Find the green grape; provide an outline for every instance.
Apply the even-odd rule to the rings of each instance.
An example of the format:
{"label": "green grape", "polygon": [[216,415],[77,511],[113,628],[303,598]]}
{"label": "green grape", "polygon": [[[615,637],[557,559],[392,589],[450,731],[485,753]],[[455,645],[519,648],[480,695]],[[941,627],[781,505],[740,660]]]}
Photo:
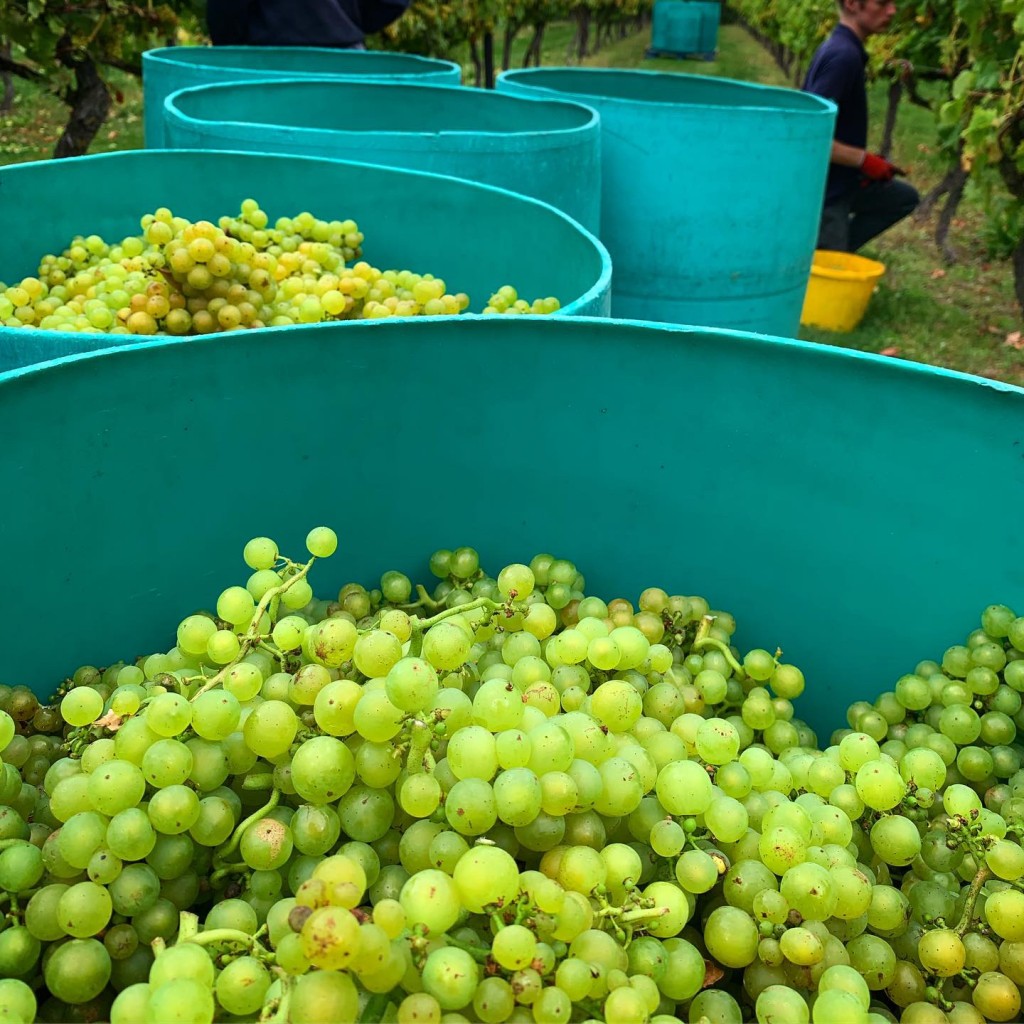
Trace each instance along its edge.
{"label": "green grape", "polygon": [[[104,701],[100,693],[90,687],[78,687],[68,692],[63,698],[60,705],[61,717],[69,724],[75,727],[85,726],[94,722],[102,714]],[[4,749],[8,747],[10,743],[10,738],[3,745]]]}
{"label": "green grape", "polygon": [[395,805],[389,791],[371,789],[365,786],[355,785],[348,790],[338,805],[338,811],[343,830],[353,840],[370,844],[385,835],[393,823],[395,814]]}
{"label": "green grape", "polygon": [[316,736],[301,744],[291,760],[292,781],[296,791],[303,800],[317,805],[334,803],[348,792],[355,779],[355,761],[349,748],[339,740],[330,736]]}
{"label": "green grape", "polygon": [[271,758],[279,756],[289,749],[298,729],[298,721],[292,708],[285,702],[278,700],[266,700],[252,711],[245,720],[242,730],[247,746],[260,757]]}
{"label": "green grape", "polygon": [[986,921],[1000,938],[1013,942],[1024,941],[1024,893],[1009,888],[989,895],[983,906],[983,915]]}
{"label": "green grape", "polygon": [[249,956],[243,956],[227,964],[217,976],[215,990],[218,1003],[229,1013],[243,1016],[257,1013],[263,1005],[264,999],[271,982],[271,977],[266,967],[256,958]]}
{"label": "green grape", "polygon": [[590,695],[590,714],[614,733],[624,733],[631,729],[639,719],[643,711],[643,702],[641,696],[630,683],[614,680],[602,684]]}
{"label": "green grape", "polygon": [[675,868],[675,877],[685,891],[696,894],[707,892],[716,884],[719,878],[719,868],[715,860],[704,851],[691,849],[684,852],[678,857]]}
{"label": "green grape", "polygon": [[865,933],[851,940],[847,945],[846,950],[851,966],[862,976],[872,991],[878,991],[886,988],[894,979],[896,970],[897,958],[889,943],[879,937]]}
{"label": "green grape", "polygon": [[543,790],[540,781],[535,773],[527,767],[520,767],[507,770],[498,775],[493,787],[493,796],[496,814],[500,820],[514,827],[527,825],[535,819],[541,811]]}
{"label": "green grape", "polygon": [[712,785],[707,773],[699,764],[689,761],[681,761],[668,764],[659,772],[656,787],[657,795],[663,806],[673,815],[691,815],[704,813],[711,804],[713,793]]}
{"label": "green grape", "polygon": [[433,951],[428,955],[421,974],[424,990],[435,998],[443,1010],[457,1010],[467,1006],[472,1002],[480,977],[479,967],[468,953],[458,948],[444,947]]}
{"label": "green grape", "polygon": [[658,982],[659,989],[666,998],[676,1002],[682,1002],[693,997],[702,989],[705,977],[705,963],[702,953],[687,940],[680,938],[668,938],[663,946],[667,959],[664,974]]}
{"label": "green grape", "polygon": [[58,1000],[73,1005],[86,1003],[95,998],[102,992],[111,975],[111,960],[103,943],[91,938],[73,939],[55,948],[44,966],[44,977],[48,989]]}
{"label": "green grape", "polygon": [[873,850],[885,863],[900,867],[910,864],[921,849],[921,837],[914,823],[908,819],[897,815],[891,815],[880,818],[870,829],[870,843]]}
{"label": "green grape", "polygon": [[493,734],[481,726],[471,725],[462,728],[454,733],[448,743],[447,754],[448,763],[454,775],[459,779],[475,778],[489,781],[497,771],[498,765],[496,742]]}
{"label": "green grape", "polygon": [[799,966],[810,966],[821,962],[824,956],[824,946],[818,935],[804,927],[792,927],[785,931],[779,940],[782,952],[788,961]]}
{"label": "green grape", "polygon": [[400,732],[403,715],[403,711],[392,704],[383,689],[363,693],[355,705],[352,714],[353,729],[362,737],[373,742],[385,743]]}
{"label": "green grape", "polygon": [[660,857],[673,857],[679,855],[686,841],[686,832],[677,822],[669,818],[664,818],[655,823],[650,832],[649,844],[654,852]]}
{"label": "green grape", "polygon": [[356,640],[353,651],[353,659],[358,670],[369,678],[386,677],[402,657],[401,644],[397,637],[385,630],[375,629],[364,633]]}
{"label": "green grape", "polygon": [[113,908],[112,901],[107,889],[91,881],[71,885],[61,896],[57,906],[57,920],[64,932],[76,938],[84,939],[101,933],[110,919]]}
{"label": "green grape", "polygon": [[519,870],[513,858],[505,851],[497,847],[475,846],[462,856],[456,865],[453,876],[462,904],[473,913],[480,913],[487,905],[508,903],[517,895],[519,884]]}
{"label": "green grape", "polygon": [[906,783],[895,766],[879,759],[864,762],[857,771],[855,781],[857,792],[867,807],[877,811],[891,810],[901,802],[907,790]]}
{"label": "green grape", "polygon": [[442,871],[434,869],[424,869],[411,876],[402,887],[399,902],[407,920],[423,923],[432,935],[440,935],[448,931],[458,920],[460,911],[459,892],[454,881]]}
{"label": "green grape", "polygon": [[70,816],[56,835],[61,855],[65,862],[74,868],[81,870],[86,868],[94,853],[104,842],[107,830],[107,819],[94,811],[83,811]]}
{"label": "green grape", "polygon": [[767,985],[757,996],[755,1010],[758,1024],[775,1024],[784,1021],[794,1024],[810,1024],[810,1011],[804,998],[794,989],[781,985]]}
{"label": "green grape", "polygon": [[65,936],[64,930],[57,920],[57,907],[62,896],[70,887],[62,883],[51,883],[40,888],[31,896],[25,909],[24,924],[30,935],[43,942],[53,942]]}

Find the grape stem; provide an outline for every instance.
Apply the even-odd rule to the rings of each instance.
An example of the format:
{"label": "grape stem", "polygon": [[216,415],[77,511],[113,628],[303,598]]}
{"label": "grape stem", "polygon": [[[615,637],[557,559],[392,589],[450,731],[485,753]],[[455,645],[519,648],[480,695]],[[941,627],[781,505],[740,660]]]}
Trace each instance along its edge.
{"label": "grape stem", "polygon": [[360,1024],[376,1024],[384,1018],[384,1014],[391,999],[391,992],[373,994],[367,1002],[359,1018]]}
{"label": "grape stem", "polygon": [[991,877],[991,873],[987,866],[983,865],[973,878],[969,888],[961,918],[954,931],[959,936],[963,936],[969,929],[973,920],[974,909],[981,890],[985,882]]}
{"label": "grape stem", "polygon": [[284,1024],[288,1021],[293,981],[292,975],[283,974],[279,977],[282,988],[280,997],[265,1005],[258,1019],[259,1024]]}
{"label": "grape stem", "polygon": [[223,846],[218,849],[213,862],[222,868],[227,857],[237,849],[241,837],[248,828],[265,816],[277,806],[281,794],[279,790],[274,788],[266,804],[241,822],[236,828],[231,837]]}
{"label": "grape stem", "polygon": [[708,636],[705,636],[696,638],[692,645],[692,650],[696,650],[701,649],[706,646],[711,646],[720,651],[734,671],[739,674],[743,674],[743,667],[734,656],[728,646],[716,638]]}
{"label": "grape stem", "polygon": [[427,759],[430,755],[429,748],[433,733],[426,723],[418,719],[412,722],[410,731],[409,750],[406,763],[406,770],[409,775],[417,774],[429,770]]}
{"label": "grape stem", "polygon": [[264,773],[260,774],[246,776],[242,784],[242,788],[249,791],[258,790],[270,790],[274,788],[274,777],[272,773]]}
{"label": "grape stem", "polygon": [[473,945],[454,938],[450,935],[445,935],[445,943],[468,953],[474,960],[481,964],[486,964],[489,956],[489,952],[486,948]]}
{"label": "grape stem", "polygon": [[260,621],[275,598],[279,598],[297,582],[305,577],[317,560],[314,555],[309,561],[300,566],[296,563],[287,562],[288,567],[297,567],[297,571],[278,586],[270,588],[266,591],[255,609],[247,631],[241,639],[239,652],[233,660],[224,666],[193,695],[192,701],[222,682],[229,670],[241,661],[251,650],[262,642],[264,638],[260,631]]}
{"label": "grape stem", "polygon": [[202,946],[232,943],[242,945],[248,948],[254,944],[254,937],[240,930],[225,928],[219,928],[199,933],[187,940]]}
{"label": "grape stem", "polygon": [[670,908],[666,907],[657,907],[648,909],[639,909],[627,912],[621,915],[619,919],[620,923],[625,924],[632,924],[639,921],[648,920],[664,916],[670,912]]}
{"label": "grape stem", "polygon": [[408,613],[420,608],[427,608],[432,610],[436,610],[443,607],[443,602],[435,601],[429,594],[425,587],[421,584],[416,584],[416,590],[418,598],[417,602],[400,605],[399,609]]}

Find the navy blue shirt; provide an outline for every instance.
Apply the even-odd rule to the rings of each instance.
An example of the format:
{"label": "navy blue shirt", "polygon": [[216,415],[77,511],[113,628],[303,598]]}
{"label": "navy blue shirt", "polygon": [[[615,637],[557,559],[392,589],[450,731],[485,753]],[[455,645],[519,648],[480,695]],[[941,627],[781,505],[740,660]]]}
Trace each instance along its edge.
{"label": "navy blue shirt", "polygon": [[[802,89],[833,101],[838,107],[834,136],[837,141],[859,148],[867,148],[868,116],[865,70],[868,58],[864,45],[854,32],[840,23],[816,51],[809,67]],[[859,184],[860,169],[831,163],[829,168],[825,197],[826,203],[840,199]]]}
{"label": "navy blue shirt", "polygon": [[212,42],[216,45],[297,46],[337,47],[346,48],[363,43],[365,35],[379,31],[398,18],[411,0],[207,0],[207,25]]}

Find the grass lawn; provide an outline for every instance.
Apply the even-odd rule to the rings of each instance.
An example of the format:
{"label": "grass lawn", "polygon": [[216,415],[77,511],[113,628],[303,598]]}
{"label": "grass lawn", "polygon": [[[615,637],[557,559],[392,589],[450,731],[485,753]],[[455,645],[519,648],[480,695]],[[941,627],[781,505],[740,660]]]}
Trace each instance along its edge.
{"label": "grass lawn", "polygon": [[[959,255],[958,263],[946,266],[933,241],[934,219],[906,221],[879,238],[862,253],[883,262],[888,269],[860,327],[845,336],[803,327],[800,337],[826,344],[837,344],[938,365],[1024,385],[1024,353],[1011,344],[1022,325],[1021,312],[1014,299],[1010,265],[989,255],[983,240],[983,217],[979,206],[968,197],[961,206],[950,237]],[[691,61],[644,57],[651,38],[647,30],[608,45],[582,62],[589,66],[635,68],[727,77],[790,86],[767,52],[739,26],[728,24],[721,27],[717,60]],[[14,110],[0,116],[0,164],[47,158],[61,131],[65,112],[59,102],[27,84],[18,81]],[[923,194],[938,181],[944,169],[936,153],[934,122],[930,112],[905,104],[900,111],[894,160],[910,170],[910,179]],[[134,79],[118,74],[112,82],[118,93],[110,119],[96,138],[89,152],[136,148],[142,145],[141,85]],[[573,28],[561,23],[548,27],[543,45],[544,64],[565,65]],[[884,113],[884,87],[871,90],[871,120],[876,144]],[[514,44],[511,65],[519,67],[530,35],[523,31]],[[464,81],[471,82],[472,66],[466,53],[452,55],[464,64]],[[763,159],[752,139],[751,160]]]}

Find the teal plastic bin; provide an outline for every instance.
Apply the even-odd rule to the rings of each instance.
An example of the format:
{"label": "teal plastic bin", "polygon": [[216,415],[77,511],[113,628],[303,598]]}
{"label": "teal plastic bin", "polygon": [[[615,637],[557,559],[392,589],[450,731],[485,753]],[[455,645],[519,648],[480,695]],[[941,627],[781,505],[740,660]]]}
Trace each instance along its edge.
{"label": "teal plastic bin", "polygon": [[699,54],[702,49],[703,36],[701,11],[696,3],[686,3],[681,0],[657,0],[653,7],[651,27],[651,43],[649,55],[690,56]]}
{"label": "teal plastic bin", "polygon": [[718,38],[721,19],[721,10],[722,4],[717,0],[682,0],[688,8],[696,8],[701,15],[700,53],[710,58],[714,56],[718,49]]}
{"label": "teal plastic bin", "polygon": [[173,148],[227,149],[351,159],[452,175],[501,187],[546,201],[596,233],[600,214],[600,132],[597,112],[579,104],[557,100],[538,103],[481,89],[387,82],[315,81],[298,79],[199,86],[172,93],[164,103],[166,141]]}
{"label": "teal plastic bin", "polygon": [[428,82],[457,85],[461,82],[461,66],[449,61],[402,53],[307,47],[209,46],[174,46],[148,50],[142,57],[145,144],[147,148],[167,146],[161,117],[166,96],[182,88],[213,83],[304,77],[321,77]]}
{"label": "teal plastic bin", "polygon": [[616,69],[542,68],[503,72],[497,82],[498,91],[537,98],[568,97],[598,109],[601,118],[602,152],[601,238],[609,248],[615,269],[612,304],[613,316],[748,330],[787,336],[796,335],[817,237],[836,109],[830,101],[795,90],[701,76]]}
{"label": "teal plastic bin", "polygon": [[[1012,511],[1024,506],[1022,389],[891,359],[790,340],[594,319],[476,317],[331,325],[130,346],[0,375],[0,478],[5,546],[31,562],[0,594],[0,618],[9,628],[0,650],[0,682],[29,684],[43,695],[76,666],[169,649],[182,616],[213,605],[221,589],[249,577],[240,552],[250,536],[267,535],[296,558],[308,529],[325,522],[339,531],[339,552],[312,572],[314,591],[328,596],[349,579],[376,586],[381,571],[395,567],[427,580],[427,559],[435,548],[475,545],[491,570],[545,551],[576,561],[592,594],[635,600],[647,585],[703,597],[738,617],[737,646],[777,649],[808,678],[796,710],[826,739],[854,698],[874,699],[923,658],[936,658],[975,627],[984,605],[1001,601],[1024,612],[1024,536]],[[945,496],[950,479],[983,482],[984,504]]]}
{"label": "teal plastic bin", "polygon": [[[549,205],[490,186],[421,172],[309,157],[288,157],[272,154],[159,150],[142,150],[0,167],[0,194],[17,198],[0,233],[0,281],[11,284],[36,273],[41,255],[61,252],[76,234],[98,234],[109,241],[139,232],[139,217],[162,206],[191,219],[237,213],[242,200],[251,196],[261,203],[271,219],[307,210],[326,219],[354,218],[365,236],[364,258],[381,269],[408,269],[441,277],[452,290],[468,293],[472,310],[481,311],[496,288],[509,283],[530,299],[551,295],[561,299],[564,314],[608,314],[611,267],[606,249],[593,235]],[[0,325],[0,370],[74,353],[134,342],[133,336],[66,332]]]}

